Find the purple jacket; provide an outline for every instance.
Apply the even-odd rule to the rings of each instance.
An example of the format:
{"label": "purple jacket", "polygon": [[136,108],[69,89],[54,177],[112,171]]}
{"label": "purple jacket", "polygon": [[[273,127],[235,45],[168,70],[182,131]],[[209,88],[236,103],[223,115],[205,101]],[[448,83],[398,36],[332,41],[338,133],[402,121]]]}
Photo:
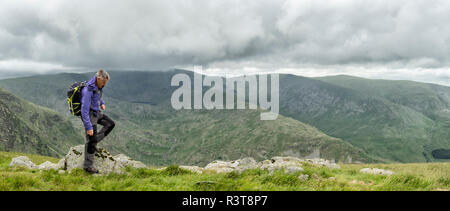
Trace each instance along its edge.
{"label": "purple jacket", "polygon": [[94,76],[86,83],[86,87],[83,88],[81,92],[81,104],[82,102],[81,111],[81,116],[84,126],[86,130],[92,130],[93,128],[90,119],[89,114],[90,110],[93,110],[94,114],[96,117],[100,109],[100,106],[104,104],[104,103],[101,96],[102,89],[98,89],[97,85],[96,84],[96,76]]}

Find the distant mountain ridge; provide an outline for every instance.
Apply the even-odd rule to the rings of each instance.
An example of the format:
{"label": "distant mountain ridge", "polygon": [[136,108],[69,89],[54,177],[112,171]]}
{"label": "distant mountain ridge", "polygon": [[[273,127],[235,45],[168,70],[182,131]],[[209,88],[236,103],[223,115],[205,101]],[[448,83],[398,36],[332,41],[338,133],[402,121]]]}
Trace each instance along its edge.
{"label": "distant mountain ridge", "polygon": [[[262,159],[273,155],[288,154],[300,156],[307,156],[318,150],[323,158],[344,161],[349,160],[367,162],[381,161],[390,162],[423,162],[440,160],[433,157],[432,151],[438,149],[450,149],[449,133],[446,127],[446,104],[438,102],[424,108],[437,108],[426,113],[412,102],[398,102],[387,96],[337,82],[327,81],[322,78],[307,78],[299,76],[280,74],[280,116],[277,121],[258,122],[259,111],[253,110],[230,111],[222,110],[173,110],[170,105],[170,97],[175,87],[170,86],[170,78],[177,73],[194,74],[189,71],[175,70],[162,72],[140,72],[110,71],[112,79],[105,89],[104,96],[108,114],[118,121],[118,126],[109,139],[105,141],[105,147],[114,152],[125,152],[131,156],[148,164],[165,164],[169,163],[198,164],[216,159],[235,159],[245,156],[249,156]],[[87,80],[94,73],[74,74],[65,74],[49,75],[0,80],[0,85],[19,96],[38,104],[57,110],[81,129],[80,121],[69,116],[63,95],[68,84],[76,81]],[[441,98],[449,94],[446,87],[436,85],[436,91]],[[36,97],[35,91],[43,92],[45,97]],[[412,93],[405,98],[415,98],[416,94]],[[397,95],[402,96],[401,90]]]}

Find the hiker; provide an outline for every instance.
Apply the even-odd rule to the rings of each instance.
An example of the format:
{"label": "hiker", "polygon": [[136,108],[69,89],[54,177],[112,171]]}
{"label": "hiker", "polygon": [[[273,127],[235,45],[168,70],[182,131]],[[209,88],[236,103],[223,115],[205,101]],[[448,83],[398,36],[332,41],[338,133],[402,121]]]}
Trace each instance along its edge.
{"label": "hiker", "polygon": [[[98,170],[93,167],[94,157],[95,152],[98,151],[97,144],[111,132],[115,126],[114,121],[100,111],[107,109],[102,99],[102,90],[109,80],[110,78],[108,73],[104,70],[100,69],[86,84],[86,85],[81,91],[81,116],[86,132],[85,155],[84,170],[90,173],[98,173]],[[103,126],[101,130],[97,133],[97,123]]]}

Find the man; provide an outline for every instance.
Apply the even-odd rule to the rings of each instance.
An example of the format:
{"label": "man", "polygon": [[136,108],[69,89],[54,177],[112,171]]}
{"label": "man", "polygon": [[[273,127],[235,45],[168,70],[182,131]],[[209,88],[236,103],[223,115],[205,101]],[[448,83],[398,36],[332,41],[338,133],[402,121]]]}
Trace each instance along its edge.
{"label": "man", "polygon": [[[98,170],[93,167],[94,157],[95,152],[98,151],[97,144],[110,133],[115,126],[114,121],[100,111],[107,109],[102,99],[102,88],[106,85],[110,78],[108,73],[104,70],[100,69],[95,76],[90,79],[86,84],[86,86],[82,89],[81,94],[81,118],[83,122],[86,132],[85,157],[84,166],[84,170],[90,173],[98,173]],[[97,123],[103,126],[101,130],[97,133]]]}

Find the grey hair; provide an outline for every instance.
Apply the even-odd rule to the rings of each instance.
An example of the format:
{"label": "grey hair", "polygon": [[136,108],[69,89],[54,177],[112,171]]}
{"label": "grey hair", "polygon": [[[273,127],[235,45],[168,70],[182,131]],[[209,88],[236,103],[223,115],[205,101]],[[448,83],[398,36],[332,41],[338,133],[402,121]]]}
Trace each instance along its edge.
{"label": "grey hair", "polygon": [[96,73],[96,76],[97,78],[109,80],[110,78],[109,74],[105,71],[105,70],[101,69]]}

